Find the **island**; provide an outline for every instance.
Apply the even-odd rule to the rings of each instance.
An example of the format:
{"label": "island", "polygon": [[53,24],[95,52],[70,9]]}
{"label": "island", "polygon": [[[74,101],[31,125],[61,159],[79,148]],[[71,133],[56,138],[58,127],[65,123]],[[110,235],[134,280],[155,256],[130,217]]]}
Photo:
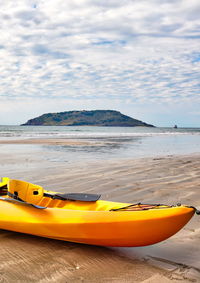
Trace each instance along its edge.
{"label": "island", "polygon": [[154,127],[154,126],[141,121],[122,114],[118,111],[112,110],[93,110],[89,111],[84,110],[80,111],[68,111],[56,113],[50,113],[44,114],[38,117],[29,120],[21,126],[36,126],[34,125],[41,126],[97,126],[132,127],[140,126],[147,127]]}

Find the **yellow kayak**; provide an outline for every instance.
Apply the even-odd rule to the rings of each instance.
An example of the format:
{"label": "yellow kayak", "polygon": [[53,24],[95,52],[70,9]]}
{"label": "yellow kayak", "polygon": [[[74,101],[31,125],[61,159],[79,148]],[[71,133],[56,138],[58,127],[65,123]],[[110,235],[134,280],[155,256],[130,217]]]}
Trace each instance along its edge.
{"label": "yellow kayak", "polygon": [[95,195],[80,194],[63,194],[44,190],[41,186],[36,185],[22,181],[3,178],[0,184],[0,190],[1,194],[0,201],[0,229],[4,229],[24,233],[50,238],[86,244],[106,246],[119,246],[123,247],[134,246],[144,246],[157,243],[166,239],[178,232],[191,218],[195,212],[196,208],[181,205],[177,206],[158,205],[148,204],[138,204],[122,203],[98,200],[99,196]]}

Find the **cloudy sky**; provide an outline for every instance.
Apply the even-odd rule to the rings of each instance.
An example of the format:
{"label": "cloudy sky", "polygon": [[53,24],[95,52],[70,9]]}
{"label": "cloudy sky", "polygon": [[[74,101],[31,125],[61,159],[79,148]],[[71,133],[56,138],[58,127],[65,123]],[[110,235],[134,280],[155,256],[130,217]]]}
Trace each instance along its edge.
{"label": "cloudy sky", "polygon": [[18,124],[44,113],[88,109],[115,109],[133,117],[158,126],[172,126],[176,123],[180,126],[200,126],[200,0],[77,0],[0,0],[0,61],[0,124]]}

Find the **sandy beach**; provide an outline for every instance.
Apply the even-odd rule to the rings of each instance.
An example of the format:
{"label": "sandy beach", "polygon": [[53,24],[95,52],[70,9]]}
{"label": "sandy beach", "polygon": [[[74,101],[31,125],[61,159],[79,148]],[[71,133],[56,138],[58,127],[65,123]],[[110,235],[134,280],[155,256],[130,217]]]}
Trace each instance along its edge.
{"label": "sandy beach", "polygon": [[[196,214],[191,221],[179,232],[169,239],[159,244],[147,247],[137,248],[107,248],[90,246],[47,239],[1,230],[0,235],[0,276],[1,282],[142,282],[146,283],[163,282],[200,282],[200,218]],[[51,162],[46,159],[37,151],[33,154],[21,151],[17,154],[12,155],[2,150],[0,163],[1,175],[32,182],[43,186],[47,189],[64,192],[79,192],[98,193],[102,194],[102,199],[117,201],[175,204],[180,203],[200,207],[199,187],[200,179],[200,154],[186,155],[173,155],[150,158],[126,159],[99,161],[86,161],[70,163],[64,162]],[[63,143],[63,140],[57,140],[53,143]],[[43,143],[39,139],[36,143]],[[45,145],[50,141],[45,140]],[[34,144],[33,139],[29,143]],[[76,141],[72,141],[77,147]]]}
{"label": "sandy beach", "polygon": [[1,25],[0,48],[0,259],[0,283],[183,283],[200,283],[200,49],[200,0],[163,0],[105,0],[101,1],[87,0],[18,0],[5,0],[1,2],[0,21]]}

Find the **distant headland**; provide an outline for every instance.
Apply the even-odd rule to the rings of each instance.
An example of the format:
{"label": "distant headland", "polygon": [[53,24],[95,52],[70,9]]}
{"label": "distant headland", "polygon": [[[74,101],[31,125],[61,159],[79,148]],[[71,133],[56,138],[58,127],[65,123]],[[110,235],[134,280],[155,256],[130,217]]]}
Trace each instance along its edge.
{"label": "distant headland", "polygon": [[24,125],[33,126],[31,125],[48,126],[104,126],[125,127],[134,127],[138,126],[149,127],[154,127],[154,126],[141,121],[122,114],[118,111],[112,110],[93,110],[89,111],[84,110],[80,111],[70,111],[55,113],[50,113],[44,114],[38,117],[28,120]]}

